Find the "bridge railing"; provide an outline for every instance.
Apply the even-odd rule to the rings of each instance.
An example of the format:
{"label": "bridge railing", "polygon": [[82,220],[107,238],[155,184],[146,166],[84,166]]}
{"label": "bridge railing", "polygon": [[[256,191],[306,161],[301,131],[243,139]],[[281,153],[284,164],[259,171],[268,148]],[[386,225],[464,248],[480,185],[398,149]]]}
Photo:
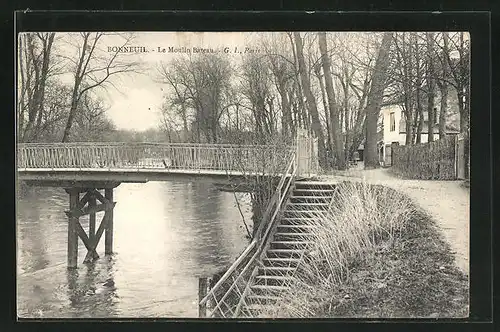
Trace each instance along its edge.
{"label": "bridge railing", "polygon": [[199,304],[203,306],[210,302],[211,304],[208,309],[208,317],[220,317],[225,318],[238,317],[244,304],[245,298],[252,280],[256,273],[258,268],[258,263],[269,241],[272,231],[278,220],[278,214],[282,210],[291,189],[297,173],[297,159],[295,153],[292,153],[288,166],[283,172],[280,180],[273,195],[270,200],[254,238],[250,244],[212,288]]}
{"label": "bridge railing", "polygon": [[110,169],[164,169],[217,170],[255,172],[261,172],[282,167],[284,160],[296,148],[292,146],[266,145],[245,145],[170,143],[166,144],[158,143],[93,143],[27,143],[18,145],[18,169],[47,168],[51,169],[74,168],[85,170],[101,168]]}

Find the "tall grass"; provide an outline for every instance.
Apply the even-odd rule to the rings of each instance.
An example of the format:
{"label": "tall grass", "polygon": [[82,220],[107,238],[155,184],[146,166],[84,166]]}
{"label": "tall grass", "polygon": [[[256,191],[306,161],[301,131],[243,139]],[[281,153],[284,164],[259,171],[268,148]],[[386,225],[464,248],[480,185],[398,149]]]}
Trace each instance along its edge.
{"label": "tall grass", "polygon": [[313,226],[306,240],[313,241],[304,254],[288,290],[281,294],[282,300],[273,306],[264,306],[258,317],[308,317],[315,316],[316,304],[328,302],[332,296],[331,290],[341,288],[343,283],[349,278],[354,263],[360,259],[365,259],[374,252],[374,248],[383,241],[388,247],[407,225],[416,212],[410,200],[392,189],[381,186],[375,186],[364,183],[342,182],[338,186],[329,208],[325,211],[318,210],[313,213],[315,219],[309,219],[308,223]]}

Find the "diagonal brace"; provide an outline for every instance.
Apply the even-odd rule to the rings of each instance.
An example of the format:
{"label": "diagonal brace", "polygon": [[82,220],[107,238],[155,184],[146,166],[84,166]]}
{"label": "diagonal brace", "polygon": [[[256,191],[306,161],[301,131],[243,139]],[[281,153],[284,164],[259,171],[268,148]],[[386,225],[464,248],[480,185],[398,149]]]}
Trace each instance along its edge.
{"label": "diagonal brace", "polygon": [[[85,234],[86,239],[88,243],[89,247],[86,246],[89,251],[88,251],[84,261],[85,262],[91,261],[95,256],[99,257],[96,251],[97,244],[98,244],[102,235],[103,234],[109,220],[109,215],[110,214],[106,213],[103,218],[98,229],[94,238],[94,240],[92,243],[90,240],[86,235],[85,231],[82,228],[82,230]],[[85,244],[85,239],[84,241],[82,237],[82,242],[83,240]]]}

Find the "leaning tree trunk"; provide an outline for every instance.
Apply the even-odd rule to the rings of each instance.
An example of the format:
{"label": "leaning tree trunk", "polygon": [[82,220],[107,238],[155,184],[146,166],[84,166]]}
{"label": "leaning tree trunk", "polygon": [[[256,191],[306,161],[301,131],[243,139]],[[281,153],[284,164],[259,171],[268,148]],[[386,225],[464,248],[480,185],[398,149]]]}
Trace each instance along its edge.
{"label": "leaning tree trunk", "polygon": [[307,75],[306,67],[304,57],[302,40],[299,32],[294,32],[294,37],[297,57],[299,70],[299,74],[301,79],[302,85],[306,98],[306,100],[310,116],[311,116],[311,126],[315,133],[318,139],[318,151],[319,163],[322,168],[326,168],[327,166],[326,149],[325,144],[324,135],[322,130],[316,103],[312,92],[309,79]]}
{"label": "leaning tree trunk", "polygon": [[367,116],[366,123],[366,139],[364,160],[365,162],[365,168],[374,168],[379,167],[377,145],[377,123],[383,99],[383,93],[385,89],[387,76],[387,72],[389,64],[389,50],[392,40],[392,33],[385,31],[373,71],[372,80],[367,102],[366,111]]}
{"label": "leaning tree trunk", "polygon": [[339,109],[336,100],[333,84],[333,79],[332,79],[330,58],[328,55],[327,51],[326,32],[319,32],[319,45],[322,61],[323,70],[325,77],[326,92],[328,97],[328,103],[331,115],[330,119],[331,123],[331,128],[334,139],[334,147],[336,154],[336,164],[337,168],[342,170],[346,169],[346,161],[341,129],[339,118]]}

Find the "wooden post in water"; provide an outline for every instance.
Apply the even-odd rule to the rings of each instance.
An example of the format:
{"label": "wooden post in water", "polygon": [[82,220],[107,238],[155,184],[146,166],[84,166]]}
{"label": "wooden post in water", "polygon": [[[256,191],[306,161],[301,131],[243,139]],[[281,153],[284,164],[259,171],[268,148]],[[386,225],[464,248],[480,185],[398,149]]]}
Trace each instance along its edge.
{"label": "wooden post in water", "polygon": [[[94,209],[96,208],[97,203],[96,198],[92,192],[88,192],[87,194],[89,195],[88,204],[90,214],[89,215],[89,232],[88,237],[89,241],[91,244],[95,244],[97,247],[96,240],[96,213]],[[95,251],[92,251],[91,254],[88,253],[85,258],[84,263],[86,263],[90,262],[99,258],[99,257]]]}
{"label": "wooden post in water", "polygon": [[[89,214],[89,239],[91,243],[94,243],[95,239],[96,231],[95,229],[96,225],[96,214],[97,213],[93,212]],[[96,206],[96,200],[95,196],[92,195],[89,199],[89,200],[88,204],[90,209],[94,209]]]}
{"label": "wooden post in water", "polygon": [[[105,234],[105,255],[111,255],[113,252],[113,209],[111,208],[105,212],[108,216],[107,227],[106,225]],[[105,198],[109,200],[109,203],[113,203],[113,188],[105,188]]]}
{"label": "wooden post in water", "polygon": [[[68,269],[77,268],[78,252],[78,233],[77,229],[79,222],[79,216],[71,214],[67,217],[69,218],[68,229],[68,250],[67,257]],[[79,191],[75,188],[70,189],[66,189],[66,191],[70,196],[70,211],[74,211],[78,208],[79,200]]]}
{"label": "wooden post in water", "polygon": [[202,318],[206,317],[206,301],[204,304],[200,304],[201,300],[207,295],[208,291],[208,278],[206,277],[200,277],[199,280],[198,300],[199,306],[199,317]]}

